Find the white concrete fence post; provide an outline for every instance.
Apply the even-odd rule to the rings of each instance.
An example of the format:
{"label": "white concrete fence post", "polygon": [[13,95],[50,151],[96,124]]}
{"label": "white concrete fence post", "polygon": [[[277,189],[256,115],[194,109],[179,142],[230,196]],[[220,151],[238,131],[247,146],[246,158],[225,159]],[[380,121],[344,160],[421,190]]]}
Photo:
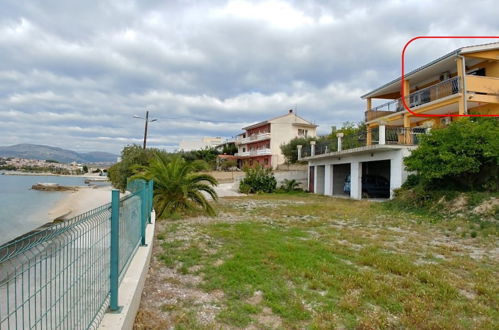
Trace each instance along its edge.
{"label": "white concrete fence post", "polygon": [[315,149],[316,141],[310,141],[311,149],[311,156],[315,156]]}
{"label": "white concrete fence post", "polygon": [[297,155],[298,153],[297,159],[300,160],[301,160],[302,156],[302,145],[297,145]]}
{"label": "white concrete fence post", "polygon": [[338,151],[342,151],[342,138],[344,137],[344,133],[340,133],[342,132],[336,134],[337,138],[337,143]]}
{"label": "white concrete fence post", "polygon": [[379,125],[379,144],[381,145],[385,145],[386,143],[386,126],[384,125]]}

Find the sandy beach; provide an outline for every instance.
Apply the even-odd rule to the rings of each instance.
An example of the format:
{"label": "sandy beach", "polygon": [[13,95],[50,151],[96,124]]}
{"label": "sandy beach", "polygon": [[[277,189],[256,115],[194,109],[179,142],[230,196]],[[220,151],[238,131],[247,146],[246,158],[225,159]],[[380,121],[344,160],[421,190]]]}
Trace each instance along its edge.
{"label": "sandy beach", "polygon": [[78,187],[76,191],[68,192],[67,195],[62,198],[53,209],[49,211],[49,219],[53,220],[58,219],[68,219],[85,212],[111,202],[111,190],[114,189],[110,186],[91,186],[89,187]]}

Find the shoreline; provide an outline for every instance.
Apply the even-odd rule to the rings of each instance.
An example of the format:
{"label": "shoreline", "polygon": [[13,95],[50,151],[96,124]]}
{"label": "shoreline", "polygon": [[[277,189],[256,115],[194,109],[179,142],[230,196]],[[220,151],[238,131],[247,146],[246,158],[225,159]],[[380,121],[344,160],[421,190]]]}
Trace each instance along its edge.
{"label": "shoreline", "polygon": [[112,186],[78,186],[75,191],[65,192],[64,195],[48,213],[49,223],[58,220],[66,220],[73,217],[98,207],[111,202],[111,194]]}
{"label": "shoreline", "polygon": [[48,172],[44,172],[36,173],[32,172],[12,171],[0,171],[0,175],[13,176],[46,176],[67,177],[74,177],[79,178],[77,177],[86,178],[106,178],[108,177],[104,176],[97,175],[93,173],[89,173],[76,175],[66,174],[56,174]]}
{"label": "shoreline", "polygon": [[[56,222],[68,220],[80,214],[84,213],[93,209],[111,202],[111,194],[112,186],[75,186],[76,190],[72,191],[60,192],[62,195],[49,210],[41,210],[35,214],[34,218],[38,217],[46,220],[22,233],[21,232],[16,235],[9,238],[4,241],[0,241],[0,245],[4,245],[36,232],[46,229]],[[43,192],[49,194],[53,192]]]}
{"label": "shoreline", "polygon": [[[0,196],[6,197],[7,212],[0,213],[0,224],[2,224],[4,232],[0,241],[0,246],[19,238],[27,234],[41,230],[57,221],[65,220],[110,202],[112,186],[107,184],[103,185],[80,185],[77,181],[83,181],[86,177],[66,176],[59,176],[60,178],[53,176],[53,180],[48,177],[28,175],[29,176],[6,175],[7,188],[13,183],[17,188],[10,189],[0,189]],[[73,191],[40,191],[31,189],[33,184],[36,184],[37,180],[46,182],[53,181],[66,186],[70,185]],[[21,205],[29,201],[26,207],[13,207],[9,210],[9,205]],[[8,197],[18,195],[21,199],[17,198],[9,199]],[[9,216],[9,211],[18,213],[11,213],[15,216]],[[28,191],[34,191],[35,193],[28,192],[24,193],[25,189]],[[20,178],[19,185],[16,176]],[[23,222],[16,225],[17,221]],[[33,198],[33,203],[29,202]]]}

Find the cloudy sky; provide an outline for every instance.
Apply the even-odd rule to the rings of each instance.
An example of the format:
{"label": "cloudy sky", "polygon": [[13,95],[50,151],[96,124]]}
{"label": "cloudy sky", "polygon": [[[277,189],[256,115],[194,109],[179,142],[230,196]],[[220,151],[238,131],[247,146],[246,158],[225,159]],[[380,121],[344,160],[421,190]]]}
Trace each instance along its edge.
{"label": "cloudy sky", "polygon": [[[384,1],[319,1],[245,0],[173,1],[89,0],[85,1],[57,0],[32,1],[2,0],[0,6],[0,145],[23,143],[47,144],[81,151],[99,150],[118,153],[125,144],[142,143],[143,121],[131,118],[134,114],[142,116],[147,108],[158,121],[150,125],[149,145],[174,150],[181,140],[205,136],[233,137],[245,125],[284,113],[294,107],[301,116],[320,125],[320,133],[327,133],[332,125],[362,120],[365,104],[359,96],[400,75],[400,50],[411,37],[422,35],[499,35],[497,1],[474,1],[472,8],[467,1]],[[426,41],[418,40],[409,47],[407,60],[409,68],[417,67],[462,45],[484,42],[452,40]]]}

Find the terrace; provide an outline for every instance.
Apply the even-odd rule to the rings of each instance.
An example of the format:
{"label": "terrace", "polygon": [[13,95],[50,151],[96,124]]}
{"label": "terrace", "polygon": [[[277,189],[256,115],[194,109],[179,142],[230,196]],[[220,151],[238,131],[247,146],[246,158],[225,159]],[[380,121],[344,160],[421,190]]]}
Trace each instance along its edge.
{"label": "terrace", "polygon": [[[372,145],[375,148],[385,145],[398,146],[414,146],[418,145],[421,139],[421,135],[428,134],[431,129],[427,128],[414,127],[410,128],[380,125],[371,130],[372,140]],[[301,158],[329,154],[337,152],[345,152],[349,150],[356,151],[353,149],[360,150],[364,150],[371,146],[366,146],[366,134],[364,132],[356,135],[343,137],[340,133],[335,137],[331,139],[321,139],[312,145],[302,147],[301,152]]]}
{"label": "terrace", "polygon": [[[456,76],[436,84],[416,91],[410,94],[405,96],[405,102],[411,109],[417,109],[422,106],[426,105],[446,99],[462,92],[462,85],[460,77]],[[372,121],[378,118],[387,116],[388,115],[406,110],[402,102],[402,98],[398,98],[372,108],[369,110],[365,111],[365,118],[366,122]]]}

